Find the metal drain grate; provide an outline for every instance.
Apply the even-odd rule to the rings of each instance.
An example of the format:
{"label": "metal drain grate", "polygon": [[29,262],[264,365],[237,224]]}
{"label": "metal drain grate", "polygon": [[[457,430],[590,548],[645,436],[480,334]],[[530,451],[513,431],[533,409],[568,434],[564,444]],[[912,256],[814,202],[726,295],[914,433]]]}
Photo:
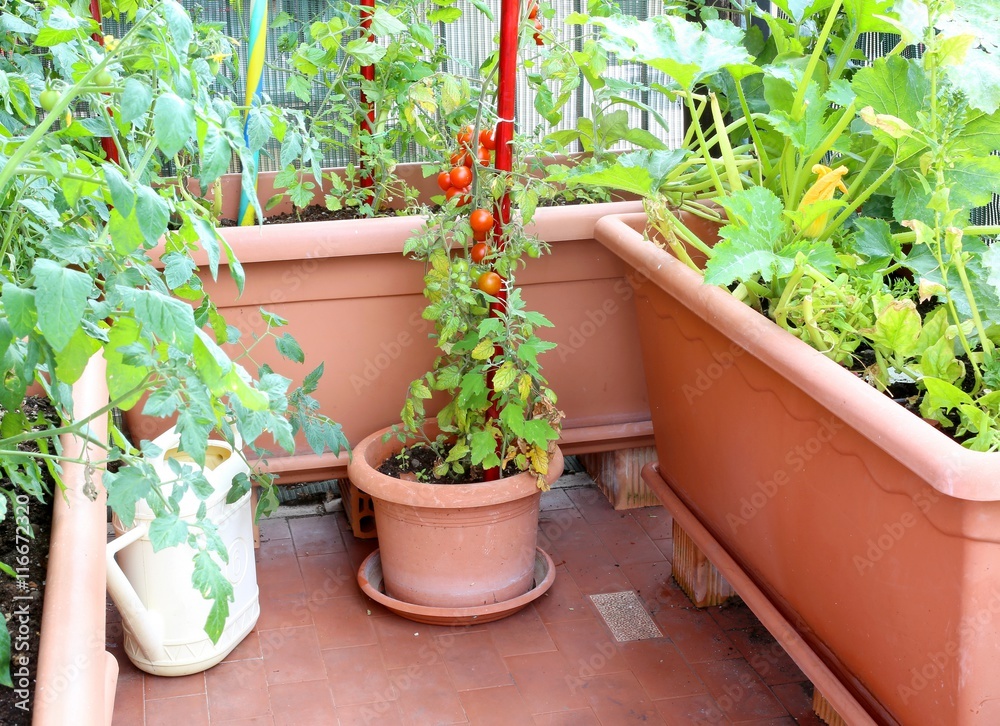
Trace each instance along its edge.
{"label": "metal drain grate", "polygon": [[634,591],[590,595],[592,601],[618,642],[658,638],[664,636],[650,616]]}

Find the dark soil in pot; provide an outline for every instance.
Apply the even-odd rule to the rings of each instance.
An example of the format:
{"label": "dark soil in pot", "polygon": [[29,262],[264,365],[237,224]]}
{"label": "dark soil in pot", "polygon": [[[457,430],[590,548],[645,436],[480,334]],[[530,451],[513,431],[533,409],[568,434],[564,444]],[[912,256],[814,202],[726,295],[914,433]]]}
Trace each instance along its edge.
{"label": "dark soil in pot", "polygon": [[[377,469],[380,473],[400,479],[439,484],[470,484],[484,481],[483,467],[475,466],[459,476],[451,473],[443,477],[434,476],[434,469],[443,462],[443,458],[432,446],[421,443],[404,449],[398,454],[389,458]],[[511,462],[504,471],[504,477],[514,476],[520,472]]]}
{"label": "dark soil in pot", "polygon": [[[31,723],[39,645],[43,598],[51,528],[52,500],[43,503],[14,486],[6,479],[0,479],[0,489],[13,491],[13,498],[5,496],[7,506],[6,515],[0,525],[0,561],[11,567],[18,574],[16,579],[0,572],[0,611],[6,619],[11,641],[10,673],[15,689],[0,686],[0,724],[7,726],[26,726]],[[47,400],[29,397],[25,403],[25,413],[31,418],[42,412],[50,421],[57,418]],[[55,490],[54,482],[46,477],[45,486],[50,493]]]}

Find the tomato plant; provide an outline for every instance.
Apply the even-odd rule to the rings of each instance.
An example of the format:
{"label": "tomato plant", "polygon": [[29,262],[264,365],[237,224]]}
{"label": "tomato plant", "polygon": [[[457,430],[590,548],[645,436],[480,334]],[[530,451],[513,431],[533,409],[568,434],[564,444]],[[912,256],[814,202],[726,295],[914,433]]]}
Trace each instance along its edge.
{"label": "tomato plant", "polygon": [[[542,489],[562,416],[541,374],[538,355],[551,348],[536,332],[551,324],[540,314],[528,310],[512,277],[527,257],[537,257],[547,246],[525,232],[540,197],[554,196],[555,188],[532,173],[524,152],[535,151],[523,137],[507,140],[511,165],[496,169],[491,152],[496,150],[496,112],[481,107],[474,115],[477,127],[466,125],[472,115],[456,114],[453,122],[446,121],[433,137],[457,146],[439,149],[439,159],[450,159],[446,197],[451,201],[432,212],[422,230],[406,242],[403,252],[424,262],[424,293],[427,303],[422,318],[435,324],[432,335],[439,352],[432,369],[411,384],[401,415],[400,440],[426,438],[423,425],[429,418],[425,405],[431,396],[445,404],[434,415],[443,437],[433,444],[443,456],[433,473],[437,477],[469,475],[475,482],[488,471],[497,472],[509,465],[520,471],[531,471]],[[489,103],[498,98],[496,73],[487,76],[477,97]],[[504,196],[518,209],[501,230],[491,209],[508,209]],[[517,27],[526,40],[533,26],[525,21]],[[476,205],[470,205],[474,181]]]}

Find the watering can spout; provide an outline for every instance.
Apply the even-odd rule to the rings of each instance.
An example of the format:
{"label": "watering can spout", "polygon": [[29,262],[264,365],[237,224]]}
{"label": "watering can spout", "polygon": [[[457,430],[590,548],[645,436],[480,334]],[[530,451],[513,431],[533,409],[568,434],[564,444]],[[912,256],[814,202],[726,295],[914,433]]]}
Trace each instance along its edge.
{"label": "watering can spout", "polygon": [[146,656],[151,660],[157,661],[166,659],[162,618],[147,609],[115,558],[119,551],[139,540],[147,533],[148,524],[141,523],[109,543],[106,551],[107,565],[107,584],[108,590],[126,625],[135,635],[136,640]]}

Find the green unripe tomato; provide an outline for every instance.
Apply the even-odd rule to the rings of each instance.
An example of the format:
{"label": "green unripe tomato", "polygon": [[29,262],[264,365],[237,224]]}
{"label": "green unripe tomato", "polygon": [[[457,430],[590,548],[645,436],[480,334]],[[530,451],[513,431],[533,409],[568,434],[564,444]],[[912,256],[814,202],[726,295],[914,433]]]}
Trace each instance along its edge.
{"label": "green unripe tomato", "polygon": [[41,92],[39,99],[40,106],[46,111],[51,111],[57,104],[60,98],[60,93],[52,88],[48,88]]}
{"label": "green unripe tomato", "polygon": [[114,80],[110,72],[106,70],[102,70],[93,79],[94,84],[98,86],[109,86],[113,84]]}

